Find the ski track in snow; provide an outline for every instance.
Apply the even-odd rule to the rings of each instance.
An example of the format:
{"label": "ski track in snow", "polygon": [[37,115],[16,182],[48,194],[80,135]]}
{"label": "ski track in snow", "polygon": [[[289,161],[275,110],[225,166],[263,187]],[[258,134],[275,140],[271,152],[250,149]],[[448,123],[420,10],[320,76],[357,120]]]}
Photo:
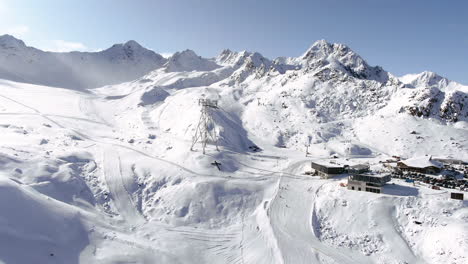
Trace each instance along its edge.
{"label": "ski track in snow", "polygon": [[[139,225],[145,222],[144,218],[137,209],[138,208],[126,186],[127,184],[129,175],[123,175],[122,171],[120,158],[117,149],[114,148],[104,147],[103,152],[103,173],[112,198],[119,212],[127,222],[133,225]],[[129,182],[133,182],[132,178]]]}
{"label": "ski track in snow", "polygon": [[393,236],[390,234],[385,234],[384,232],[384,237],[391,238],[397,241],[392,241],[391,245],[396,245],[398,252],[403,253],[403,255],[407,256],[409,263],[421,263],[412,250],[403,236],[398,224],[395,220],[396,216],[396,210],[395,206],[387,204],[381,203],[379,206],[378,204],[375,217],[379,217],[386,227],[393,227],[393,233],[399,234],[397,236]]}
{"label": "ski track in snow", "polygon": [[111,124],[107,122],[104,118],[101,117],[95,107],[93,100],[97,100],[99,98],[96,96],[82,95],[84,96],[80,96],[79,101],[79,107],[80,111],[91,118],[95,122],[111,127]]}
{"label": "ski track in snow", "polygon": [[[224,178],[223,176],[219,176],[211,174],[198,173],[176,163],[171,161],[156,157],[135,148],[130,147],[122,144],[118,144],[110,142],[107,142],[92,138],[80,131],[75,129],[70,129],[79,135],[88,140],[98,143],[106,145],[110,145],[122,148],[133,151],[146,157],[167,163],[195,175],[202,176],[218,178]],[[5,96],[0,95],[2,97],[9,100],[19,104],[23,106],[36,112],[36,114],[42,117],[56,125],[61,128],[67,128],[55,120],[51,119],[48,115],[42,113],[36,109],[21,103],[21,102],[17,101]]]}

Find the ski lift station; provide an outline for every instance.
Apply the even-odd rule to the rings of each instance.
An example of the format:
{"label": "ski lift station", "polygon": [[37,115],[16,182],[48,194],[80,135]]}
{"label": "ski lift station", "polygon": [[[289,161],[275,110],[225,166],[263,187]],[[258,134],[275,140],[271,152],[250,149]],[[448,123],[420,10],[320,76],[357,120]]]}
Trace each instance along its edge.
{"label": "ski lift station", "polygon": [[317,161],[312,161],[311,165],[313,170],[315,170],[315,174],[320,176],[322,178],[326,179],[345,173],[345,165],[341,164],[334,160],[315,160]]}
{"label": "ski lift station", "polygon": [[385,175],[369,173],[364,174],[354,174],[348,176],[348,182],[347,187],[349,190],[366,191],[366,192],[381,193],[384,185],[391,180],[391,175]]}
{"label": "ski lift station", "polygon": [[368,164],[360,164],[350,165],[342,163],[337,160],[316,160],[311,163],[313,170],[314,168],[315,175],[318,175],[322,178],[326,179],[347,173],[348,175],[348,182],[347,187],[349,190],[364,191],[376,193],[381,193],[384,185],[391,180],[391,175],[384,175],[370,172]]}
{"label": "ski lift station", "polygon": [[203,98],[199,99],[199,105],[203,107],[218,108],[218,100],[210,99],[206,99]]}
{"label": "ski lift station", "polygon": [[326,179],[337,176],[341,174],[347,173],[354,174],[364,173],[368,172],[370,168],[368,164],[357,164],[353,165],[343,164],[336,160],[316,160],[311,162],[312,169],[314,169],[316,175],[318,175],[322,178]]}

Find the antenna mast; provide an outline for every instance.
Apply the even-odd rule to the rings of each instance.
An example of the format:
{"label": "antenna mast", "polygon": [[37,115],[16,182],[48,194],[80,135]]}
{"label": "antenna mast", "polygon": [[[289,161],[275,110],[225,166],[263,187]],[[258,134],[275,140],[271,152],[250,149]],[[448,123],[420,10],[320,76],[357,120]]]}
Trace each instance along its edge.
{"label": "antenna mast", "polygon": [[195,134],[193,138],[192,143],[190,150],[192,151],[195,144],[199,142],[202,143],[203,154],[205,154],[206,146],[209,140],[216,145],[216,150],[220,151],[219,150],[218,145],[218,138],[216,133],[215,126],[211,113],[212,109],[218,109],[218,100],[203,99],[199,99],[198,103],[201,107],[201,114],[199,122],[197,126]]}

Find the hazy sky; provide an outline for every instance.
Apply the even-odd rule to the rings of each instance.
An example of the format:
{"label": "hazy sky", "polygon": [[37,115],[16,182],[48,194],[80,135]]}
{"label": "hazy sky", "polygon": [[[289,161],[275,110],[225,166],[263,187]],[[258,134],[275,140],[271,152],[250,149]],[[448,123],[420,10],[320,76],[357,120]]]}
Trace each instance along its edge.
{"label": "hazy sky", "polygon": [[379,65],[397,75],[420,72],[424,70],[434,71],[455,81],[468,84],[468,1],[464,0],[316,0],[303,1],[257,0],[191,0],[150,1],[98,0],[0,0],[0,34],[9,33],[24,40],[28,45],[49,50],[98,50],[132,39],[159,53],[169,53],[189,48],[206,57],[214,56],[224,49],[257,51],[270,58],[281,56],[299,56],[315,41],[320,39],[347,44],[362,56],[372,65]]}

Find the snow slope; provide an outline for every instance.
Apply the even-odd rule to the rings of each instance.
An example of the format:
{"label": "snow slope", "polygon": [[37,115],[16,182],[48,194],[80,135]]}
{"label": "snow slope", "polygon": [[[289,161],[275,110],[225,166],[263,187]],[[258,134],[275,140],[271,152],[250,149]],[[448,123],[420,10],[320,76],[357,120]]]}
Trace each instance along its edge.
{"label": "snow slope", "polygon": [[[355,164],[368,163],[375,169],[382,169],[380,161],[396,155],[408,158],[427,155],[446,156],[468,159],[468,126],[462,118],[452,119],[440,117],[439,112],[418,116],[402,110],[412,103],[424,104],[424,99],[412,95],[420,89],[438,89],[443,93],[466,92],[464,85],[423,82],[411,86],[379,68],[370,66],[347,46],[318,41],[301,57],[270,60],[258,53],[225,51],[215,59],[200,58],[190,51],[177,53],[157,69],[132,81],[83,91],[0,80],[0,214],[0,263],[357,263],[463,263],[467,261],[468,231],[467,201],[449,200],[449,190],[433,190],[421,185],[411,185],[394,179],[383,194],[350,191],[340,186],[344,178],[326,180],[303,174],[310,169],[310,160],[337,155],[344,161]],[[218,100],[219,108],[211,110],[220,150],[210,143],[204,156],[199,143],[190,151],[193,136],[200,117],[199,98]],[[215,161],[220,163],[220,169],[211,164]],[[26,247],[29,254],[21,254]],[[304,156],[307,145],[309,156]]]}

